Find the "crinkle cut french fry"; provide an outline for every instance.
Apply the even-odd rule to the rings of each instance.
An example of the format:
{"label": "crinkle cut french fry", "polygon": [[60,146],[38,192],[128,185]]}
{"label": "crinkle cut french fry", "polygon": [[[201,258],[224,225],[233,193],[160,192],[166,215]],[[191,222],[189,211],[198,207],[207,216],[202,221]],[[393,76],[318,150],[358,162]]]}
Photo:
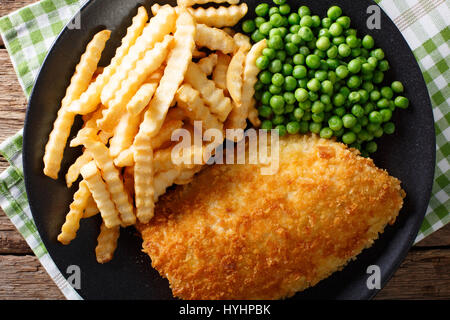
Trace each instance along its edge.
{"label": "crinkle cut french fry", "polygon": [[148,20],[148,15],[146,9],[143,7],[139,7],[137,15],[133,18],[131,26],[127,30],[127,34],[122,40],[121,46],[117,49],[114,57],[111,61],[109,66],[105,68],[95,80],[95,82],[91,83],[86,91],[81,95],[79,99],[75,101],[70,105],[69,110],[75,113],[82,114],[86,114],[95,110],[100,103],[100,96],[103,89],[106,84],[115,72],[125,56],[126,56],[131,46],[133,46],[137,39],[141,34]]}
{"label": "crinkle cut french fry", "polygon": [[133,115],[126,111],[116,128],[115,127],[114,135],[110,141],[109,153],[112,157],[116,157],[124,150],[129,148],[133,144],[134,138],[137,133],[138,132],[142,117],[141,115]]}
{"label": "crinkle cut french fry", "polygon": [[195,42],[198,47],[205,47],[213,51],[218,50],[226,54],[233,53],[235,49],[235,42],[231,36],[230,36],[224,31],[220,29],[212,27],[209,27],[203,24],[197,24],[195,38]]}
{"label": "crinkle cut french fry", "polygon": [[140,87],[136,93],[132,98],[127,105],[127,111],[133,115],[139,115],[145,108],[149,103],[155,92],[159,82],[152,82],[150,83],[145,83]]}
{"label": "crinkle cut french fry", "polygon": [[81,169],[81,173],[84,179],[87,183],[89,189],[97,205],[103,219],[106,225],[111,228],[122,224],[119,218],[119,214],[113,202],[110,197],[110,194],[106,185],[102,178],[101,174],[94,161],[91,161]]}
{"label": "crinkle cut french fry", "polygon": [[177,3],[180,7],[189,7],[193,6],[197,4],[218,3],[227,3],[233,5],[238,4],[240,0],[178,0]]}
{"label": "crinkle cut french fry", "polygon": [[126,195],[119,171],[114,165],[113,160],[110,155],[107,147],[99,141],[96,141],[92,139],[85,139],[84,144],[93,157],[97,165],[102,170],[102,176],[106,183],[112,199],[119,213],[124,226],[128,226],[134,224],[136,221],[132,205]]}
{"label": "crinkle cut french fry", "polygon": [[229,35],[233,37],[236,33],[233,28],[227,27],[226,27],[222,29],[224,31]]}
{"label": "crinkle cut french fry", "polygon": [[203,102],[198,91],[194,89],[188,84],[183,84],[177,92],[176,97],[177,102],[179,108],[182,108],[191,121],[192,125],[196,121],[202,121],[202,124],[205,130],[213,128],[222,131],[223,129],[223,124],[214,116],[210,113],[209,108],[206,107]]}
{"label": "crinkle cut french fry", "polygon": [[243,48],[246,52],[250,50],[251,49],[251,45],[250,38],[247,36],[240,33],[236,33],[233,37],[234,40],[237,48]]}
{"label": "crinkle cut french fry", "polygon": [[106,227],[105,223],[102,223],[100,230],[100,233],[97,239],[97,245],[95,250],[97,262],[102,264],[111,261],[113,257],[115,251],[117,247],[117,241],[120,235],[120,226],[109,228]]}
{"label": "crinkle cut french fry", "polygon": [[231,97],[236,104],[240,104],[242,101],[242,90],[243,80],[242,76],[244,68],[246,53],[241,47],[236,54],[232,58],[227,70],[226,77],[226,83],[227,89]]}
{"label": "crinkle cut french fry", "polygon": [[226,76],[229,64],[230,64],[231,58],[231,57],[227,55],[220,52],[218,52],[218,60],[215,68],[214,69],[212,78],[215,83],[217,87],[224,90],[227,89],[226,82]]}
{"label": "crinkle cut french fry", "polygon": [[90,194],[87,185],[86,181],[81,181],[79,187],[78,191],[74,195],[74,199],[70,206],[70,210],[66,217],[65,223],[62,225],[61,232],[58,236],[58,241],[66,245],[70,243],[74,239],[79,228],[79,222],[83,215],[83,211],[87,204]]}
{"label": "crinkle cut french fry", "polygon": [[210,54],[210,55],[204,58],[200,59],[197,63],[197,64],[206,75],[211,75],[217,63],[218,59],[218,58],[217,54]]}
{"label": "crinkle cut french fry", "polygon": [[232,5],[228,7],[221,6],[217,8],[211,7],[205,9],[201,7],[196,9],[188,8],[189,11],[192,15],[197,23],[206,24],[206,25],[218,28],[235,26],[241,18],[245,16],[248,10],[248,6],[244,3],[240,5]]}
{"label": "crinkle cut french fry", "polygon": [[223,90],[216,87],[213,81],[208,79],[205,73],[201,71],[200,67],[194,63],[190,63],[187,71],[185,77],[185,81],[191,85],[195,89],[199,91],[204,101],[209,105],[211,112],[215,114],[220,121],[225,121],[232,108],[231,102],[229,98],[224,96]]}
{"label": "crinkle cut french fry", "polygon": [[152,49],[155,44],[162,41],[165,35],[169,34],[173,31],[175,26],[176,14],[174,8],[166,6],[153,17],[144,29],[141,36],[137,39],[135,44],[130,48],[128,53],[125,57],[115,73],[102,91],[101,98],[102,103],[109,106],[109,101],[111,101],[119,90],[122,85],[123,80],[127,79],[130,71],[135,69],[137,62],[142,59],[142,58],[149,49]]}
{"label": "crinkle cut french fry", "polygon": [[198,58],[202,58],[206,57],[206,53],[197,49],[198,48],[195,48],[192,54],[192,57],[198,59]]}
{"label": "crinkle cut french fry", "polygon": [[139,134],[149,134],[152,138],[158,133],[163,123],[169,108],[174,98],[176,91],[183,80],[188,66],[192,59],[192,52],[195,46],[194,40],[195,30],[195,24],[190,14],[181,8],[176,24],[177,28],[174,37],[175,44],[168,57],[167,64],[162,78],[154,96],[149,105],[148,109],[145,113],[144,120],[141,125]]}
{"label": "crinkle cut french fry", "polygon": [[256,66],[256,59],[262,54],[262,50],[267,47],[266,39],[264,39],[254,45],[253,46],[247,55],[244,68],[243,79],[242,102],[240,105],[233,109],[227,121],[226,126],[228,128],[239,128],[244,129],[246,126],[246,121],[253,96],[255,91],[254,86],[257,81],[257,76],[260,70]]}
{"label": "crinkle cut french fry", "polygon": [[134,148],[132,147],[129,148],[124,150],[114,159],[114,163],[116,167],[129,167],[134,165]]}
{"label": "crinkle cut french fry", "polygon": [[154,202],[158,201],[159,197],[165,193],[167,188],[174,184],[175,179],[180,175],[180,168],[175,168],[170,170],[161,172],[156,175],[154,179],[154,190],[155,188],[154,197]]}
{"label": "crinkle cut french fry", "polygon": [[126,106],[131,99],[148,76],[153,72],[158,69],[166,58],[169,51],[169,47],[173,39],[171,35],[166,35],[163,41],[156,43],[153,49],[147,51],[142,59],[137,62],[135,70],[129,71],[128,78],[123,81],[120,89],[116,94],[115,98],[109,102],[109,108],[104,110],[103,114],[103,118],[97,121],[99,128],[108,132],[112,132],[120,119],[121,114],[126,110]]}
{"label": "crinkle cut french fry", "polygon": [[153,176],[154,176],[153,167],[153,150],[151,147],[151,140],[149,136],[140,132],[136,137],[133,147],[135,164],[135,195],[136,215],[141,223],[148,223],[152,218],[154,214],[154,203],[153,199],[154,195]]}
{"label": "crinkle cut french fry", "polygon": [[85,152],[80,156],[76,159],[76,160],[69,168],[66,175],[66,184],[69,189],[72,185],[78,178],[79,177],[81,168],[92,160],[92,156],[87,152]]}
{"label": "crinkle cut french fry", "polygon": [[88,45],[85,52],[82,56],[80,61],[76,68],[76,72],[72,78],[69,86],[66,91],[66,95],[63,100],[52,130],[45,148],[45,153],[43,158],[44,164],[44,174],[57,180],[63,155],[64,149],[72,127],[76,115],[68,110],[68,106],[75,100],[79,98],[82,93],[86,90],[96,69],[107,40],[109,39],[111,31],[105,30],[96,34],[93,39]]}
{"label": "crinkle cut french fry", "polygon": [[133,198],[134,196],[134,167],[130,166],[124,169],[123,179],[124,181],[124,186],[130,197]]}
{"label": "crinkle cut french fry", "polygon": [[254,127],[259,128],[261,124],[261,122],[258,115],[259,115],[258,111],[256,108],[256,100],[253,98],[249,106],[249,112],[248,117],[250,121]]}
{"label": "crinkle cut french fry", "polygon": [[[166,116],[166,121],[173,120],[179,120],[183,121],[187,118],[184,112],[181,108],[171,107],[168,112]],[[176,104],[176,100],[174,98],[174,100]],[[153,137],[156,138],[158,137]]]}
{"label": "crinkle cut french fry", "polygon": [[154,215],[154,205],[153,198],[154,194],[153,181],[153,170],[152,166],[153,154],[153,150],[151,144],[151,138],[157,135],[162,126],[168,110],[174,98],[176,91],[183,80],[188,65],[192,58],[192,52],[194,48],[195,23],[190,14],[181,8],[176,23],[176,31],[174,35],[174,40],[175,44],[169,55],[164,73],[159,86],[145,113],[143,122],[135,139],[134,145],[135,175],[135,200],[137,211],[137,216],[140,222],[145,223],[149,221]]}
{"label": "crinkle cut french fry", "polygon": [[83,218],[89,218],[98,214],[99,212],[99,210],[95,201],[90,192],[89,193],[90,195],[86,205],[86,207],[83,213]]}
{"label": "crinkle cut french fry", "polygon": [[85,121],[83,128],[78,131],[77,136],[70,141],[70,146],[72,147],[76,147],[82,145],[82,142],[85,137],[93,135],[98,133],[99,129],[98,129],[96,121],[101,118],[102,114],[102,112],[105,107],[102,105],[101,107],[91,114],[82,116],[84,121]]}

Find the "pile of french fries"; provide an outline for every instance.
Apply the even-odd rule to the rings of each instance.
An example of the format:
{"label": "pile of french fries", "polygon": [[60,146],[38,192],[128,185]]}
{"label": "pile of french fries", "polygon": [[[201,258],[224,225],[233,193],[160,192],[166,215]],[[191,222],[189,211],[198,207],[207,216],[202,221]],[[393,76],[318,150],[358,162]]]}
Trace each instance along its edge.
{"label": "pile of french fries", "polygon": [[[63,155],[76,116],[81,114],[84,125],[70,141],[70,147],[83,146],[83,151],[66,173],[65,177],[68,188],[82,177],[57,240],[68,245],[75,238],[82,218],[88,218],[100,213],[102,220],[96,253],[97,261],[102,264],[112,259],[120,232],[120,228],[151,221],[156,201],[172,184],[188,184],[203,165],[175,164],[171,157],[173,143],[170,138],[175,130],[183,128],[192,132],[194,121],[202,121],[203,130],[214,128],[222,131],[233,128],[245,129],[247,117],[257,128],[259,122],[253,94],[258,72],[255,62],[267,44],[264,40],[252,46],[248,37],[231,29],[248,11],[247,5],[236,0],[179,0],[177,7],[153,5],[151,18],[144,7],[140,7],[109,66],[103,67],[97,66],[111,32],[107,30],[97,33],[87,46],[68,87],[45,149],[44,162],[44,174],[57,180]],[[209,2],[228,3],[228,6],[191,8],[197,4],[205,4]],[[190,151],[195,153],[199,147],[192,145]]]}

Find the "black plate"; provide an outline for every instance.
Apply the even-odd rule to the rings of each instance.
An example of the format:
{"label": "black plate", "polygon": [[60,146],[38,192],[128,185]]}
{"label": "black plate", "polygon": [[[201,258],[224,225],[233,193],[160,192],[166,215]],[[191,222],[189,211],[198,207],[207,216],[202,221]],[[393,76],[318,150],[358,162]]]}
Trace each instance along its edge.
{"label": "black plate", "polygon": [[[143,4],[149,9],[153,1],[131,0],[92,0],[81,9],[81,30],[64,29],[48,55],[40,72],[29,103],[24,132],[24,166],[27,191],[33,216],[42,239],[54,261],[64,276],[69,265],[78,265],[81,269],[81,289],[77,291],[85,299],[171,299],[172,295],[167,283],[151,266],[150,259],[141,252],[141,241],[132,227],[122,233],[114,260],[102,266],[96,262],[94,250],[100,222],[98,218],[83,220],[77,238],[68,246],[63,246],[56,241],[75,188],[67,190],[62,176],[81,149],[66,149],[59,180],[55,181],[43,175],[43,164],[42,159],[45,145],[62,98],[71,76],[82,52],[94,33],[106,27],[113,31],[103,62],[108,62],[137,9],[138,5]],[[362,34],[368,33],[374,36],[377,45],[384,49],[392,67],[388,77],[390,81],[397,79],[404,83],[411,105],[409,109],[396,112],[397,131],[394,135],[381,138],[380,151],[375,154],[375,161],[378,166],[387,169],[390,174],[402,180],[407,197],[399,218],[393,227],[389,227],[373,247],[365,251],[342,271],[335,274],[315,287],[295,296],[296,299],[318,298],[335,299],[367,299],[375,296],[376,290],[369,290],[366,285],[367,277],[366,269],[370,265],[378,265],[381,270],[381,282],[383,287],[405,257],[419,229],[429,200],[433,178],[435,161],[435,140],[433,116],[428,93],[421,72],[411,51],[401,34],[386,14],[382,11],[381,30],[368,30],[366,26],[367,8],[375,3],[369,0],[323,1],[302,1],[310,7],[314,13],[323,16],[330,5],[339,4],[352,19],[352,25]],[[258,1],[247,1],[251,16]],[[298,2],[290,1],[292,8],[299,6]],[[73,136],[79,127],[79,121],[72,132]]]}

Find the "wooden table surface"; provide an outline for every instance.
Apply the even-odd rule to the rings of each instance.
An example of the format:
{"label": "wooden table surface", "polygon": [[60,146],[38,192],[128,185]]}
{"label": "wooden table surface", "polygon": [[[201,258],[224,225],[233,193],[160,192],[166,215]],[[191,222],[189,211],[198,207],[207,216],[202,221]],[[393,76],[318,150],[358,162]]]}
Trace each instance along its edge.
{"label": "wooden table surface", "polygon": [[[376,299],[450,299],[450,225],[448,225],[412,248],[404,262],[385,288],[377,295]],[[0,208],[0,299],[65,299],[47,274],[22,237]],[[22,128],[26,109],[26,99],[19,84],[6,50],[0,38],[0,142],[12,135]],[[35,0],[0,0],[0,17],[28,4],[35,2]],[[7,168],[8,164],[4,159],[0,157],[0,172]]]}

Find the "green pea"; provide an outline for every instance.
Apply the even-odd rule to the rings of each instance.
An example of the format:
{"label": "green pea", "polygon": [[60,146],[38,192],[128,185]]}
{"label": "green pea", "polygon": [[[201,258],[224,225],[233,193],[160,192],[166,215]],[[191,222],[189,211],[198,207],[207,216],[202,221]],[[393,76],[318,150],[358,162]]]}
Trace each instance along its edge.
{"label": "green pea", "polygon": [[350,77],[347,82],[347,86],[352,89],[358,88],[361,85],[362,81],[360,77],[358,76],[354,75]]}
{"label": "green pea", "polygon": [[387,134],[389,134],[389,135],[394,133],[395,131],[395,124],[392,122],[388,122],[386,123],[385,123],[383,127],[383,131]]}
{"label": "green pea", "polygon": [[289,29],[290,32],[294,34],[295,34],[296,32],[297,34],[300,29],[300,25],[296,24],[294,25],[292,25]]}
{"label": "green pea", "polygon": [[295,97],[298,102],[303,102],[307,100],[308,98],[308,91],[302,88],[298,88],[295,92]]}
{"label": "green pea", "polygon": [[343,125],[343,123],[340,117],[336,116],[332,116],[328,121],[328,124],[330,128],[334,131],[338,131],[338,130],[342,129]]}
{"label": "green pea", "polygon": [[381,109],[385,108],[389,108],[389,100],[385,98],[383,98],[377,101],[377,107]]}
{"label": "green pea", "polygon": [[322,19],[322,23],[321,23],[323,27],[328,29],[331,25],[333,23],[331,19],[327,17]]}
{"label": "green pea", "polygon": [[303,26],[299,29],[298,33],[304,41],[310,41],[314,39],[314,35],[312,31],[309,27],[305,26]]}
{"label": "green pea", "polygon": [[261,125],[261,129],[266,130],[271,130],[273,126],[272,121],[268,120],[263,120],[265,121],[262,121]]}
{"label": "green pea", "polygon": [[351,132],[346,132],[346,133],[342,135],[342,141],[346,144],[351,144],[355,142],[357,138],[355,133],[350,131]]}
{"label": "green pea", "polygon": [[[274,36],[276,35],[280,35],[278,36],[283,37],[282,31],[280,29],[282,28],[272,28],[271,30],[270,28],[269,34],[269,38]],[[270,25],[270,22],[267,23]]]}
{"label": "green pea", "polygon": [[346,128],[352,128],[357,124],[357,120],[355,116],[351,114],[346,114],[342,117],[343,125]]}
{"label": "green pea", "polygon": [[298,10],[298,13],[300,17],[306,16],[311,14],[311,12],[309,8],[310,7],[305,6],[301,6]]}
{"label": "green pea", "polygon": [[305,63],[305,56],[302,54],[298,53],[294,55],[293,59],[293,63],[296,65],[304,65]]}
{"label": "green pea", "polygon": [[358,140],[362,141],[366,141],[370,140],[370,135],[368,131],[364,129],[362,129],[357,135]]}
{"label": "green pea", "polygon": [[376,142],[372,141],[371,141],[366,144],[365,149],[368,153],[375,153],[377,151],[378,147]]}
{"label": "green pea", "polygon": [[282,115],[277,115],[272,119],[272,123],[275,125],[283,124],[285,121],[285,117]]}
{"label": "green pea", "polygon": [[272,84],[278,87],[281,87],[284,83],[284,78],[282,74],[280,73],[275,73],[272,77]]}
{"label": "green pea", "polygon": [[261,117],[266,118],[270,118],[272,116],[272,112],[273,113],[271,108],[267,106],[263,105],[262,106],[258,108],[258,113]]}
{"label": "green pea", "polygon": [[386,60],[381,60],[378,65],[378,70],[383,71],[381,72],[385,72],[389,70],[390,68],[389,62]]}
{"label": "green pea", "polygon": [[300,24],[300,26],[305,27],[312,27],[313,25],[313,20],[311,16],[310,15],[306,15],[306,16],[301,17]]}
{"label": "green pea", "polygon": [[379,61],[383,60],[385,56],[384,51],[380,48],[376,49],[371,51],[371,56],[375,58]]}
{"label": "green pea", "polygon": [[297,87],[297,83],[296,79],[292,76],[287,76],[285,79],[284,89],[289,92],[294,91]]}
{"label": "green pea", "polygon": [[281,124],[277,125],[275,128],[278,132],[279,136],[281,136],[281,137],[285,135],[286,135],[287,131],[285,126]]}
{"label": "green pea", "polygon": [[346,108],[342,107],[338,107],[340,108],[336,108],[335,107],[334,112],[337,116],[342,117],[346,112]]}
{"label": "green pea", "polygon": [[327,79],[328,73],[326,71],[322,70],[317,70],[315,73],[315,78],[316,78],[321,82],[322,82]]}
{"label": "green pea", "polygon": [[310,91],[308,92],[309,100],[313,102],[319,99],[319,95],[318,92],[312,91]]}
{"label": "green pea", "polygon": [[290,134],[295,134],[299,132],[300,130],[300,123],[296,121],[292,121],[294,122],[289,122],[286,126],[287,132]]}
{"label": "green pea", "polygon": [[331,70],[329,71],[328,72],[328,78],[333,85],[337,82],[337,77],[335,72]]}
{"label": "green pea", "polygon": [[322,93],[329,95],[331,95],[333,92],[333,83],[329,80],[324,80],[321,84],[321,89]]}
{"label": "green pea", "polygon": [[[296,99],[294,93],[290,92],[285,92],[283,95],[283,99],[285,100],[286,104],[291,105],[293,105],[296,101]],[[293,110],[292,108],[291,112]]]}
{"label": "green pea", "polygon": [[354,48],[358,47],[359,43],[359,42],[356,36],[354,35],[349,35],[348,37],[347,35],[346,41],[347,45],[351,48],[353,49]]}
{"label": "green pea", "polygon": [[348,76],[349,72],[346,66],[342,65],[340,65],[340,66],[336,68],[336,74],[338,78],[343,79],[344,79]]}
{"label": "green pea", "polygon": [[[330,34],[334,37],[336,37],[340,36],[343,32],[343,26],[342,28],[341,24],[335,22],[334,24],[333,22],[329,28],[329,30]],[[338,40],[341,41],[342,39]],[[344,41],[340,42],[343,43],[343,42]]]}
{"label": "green pea", "polygon": [[276,51],[274,49],[268,48],[264,48],[262,52],[263,55],[267,57],[268,57],[268,59],[272,60],[274,59],[276,55]]}
{"label": "green pea", "polygon": [[320,27],[321,23],[321,20],[319,16],[317,15],[313,15],[315,16],[312,16],[313,25],[311,25],[315,28],[316,28]]}
{"label": "green pea", "polygon": [[345,42],[345,37],[341,36],[335,36],[332,41],[334,45],[339,46],[340,44],[344,44]]}
{"label": "green pea", "polygon": [[316,92],[320,90],[321,86],[320,81],[318,79],[314,78],[310,80],[307,85],[308,89],[314,92]]}
{"label": "green pea", "polygon": [[323,122],[325,118],[325,113],[323,112],[319,112],[321,113],[312,113],[311,118],[315,123],[319,123]]}
{"label": "green pea", "polygon": [[342,14],[342,9],[338,6],[332,6],[328,9],[327,14],[327,15],[330,19],[335,20],[341,16]]}
{"label": "green pea", "polygon": [[266,19],[262,17],[256,17],[254,20],[256,28],[259,28],[265,21],[266,23]]}
{"label": "green pea", "polygon": [[269,16],[273,15],[274,14],[279,14],[279,8],[277,7],[271,7],[269,10]]}
{"label": "green pea", "polygon": [[402,96],[398,96],[394,101],[396,107],[404,109],[408,108],[409,104],[409,100],[406,97]]}
{"label": "green pea", "polygon": [[[330,47],[327,51],[327,56],[332,59],[335,59],[336,58],[338,54],[338,50],[337,46],[334,45]],[[334,67],[333,69],[335,69]],[[328,64],[328,61],[327,62]]]}
{"label": "green pea", "polygon": [[346,44],[340,44],[338,47],[338,51],[340,56],[344,57],[348,57],[351,53],[351,48]]}
{"label": "green pea", "polygon": [[403,82],[397,81],[393,81],[395,82],[392,82],[391,86],[392,90],[396,93],[403,93],[404,89],[404,87],[402,83]]}
{"label": "green pea", "polygon": [[384,79],[384,73],[380,71],[375,71],[373,77],[373,83],[378,84],[382,83]]}
{"label": "green pea", "polygon": [[288,43],[285,45],[285,49],[288,55],[292,56],[296,54],[298,52],[298,48],[295,44],[291,42],[292,43]]}
{"label": "green pea", "polygon": [[347,29],[349,28],[351,23],[351,19],[347,16],[343,16],[339,17],[336,21],[338,23],[345,29]]}
{"label": "green pea", "polygon": [[317,57],[319,56],[312,54],[314,55],[309,55],[306,57],[306,61],[305,61],[307,66],[313,69],[318,69],[320,66],[320,57]]}
{"label": "green pea", "polygon": [[375,124],[379,124],[383,122],[383,118],[380,112],[376,111],[372,111],[369,115],[369,122]]}
{"label": "green pea", "polygon": [[272,76],[271,72],[267,71],[264,71],[259,74],[259,79],[263,84],[267,84],[271,83]]}
{"label": "green pea", "polygon": [[257,58],[255,63],[257,67],[261,70],[268,68],[270,61],[268,57],[263,55]]}
{"label": "green pea", "polygon": [[[302,43],[302,39],[301,36],[296,33],[295,33],[293,34],[292,34],[291,38],[291,42],[295,45],[297,46],[301,44]],[[297,51],[293,54],[297,53],[298,49],[298,47],[296,47],[296,49]]]}
{"label": "green pea", "polygon": [[261,99],[261,103],[264,105],[268,105],[270,104],[270,100],[272,96],[272,94],[268,91],[264,91],[266,92],[263,92]]}
{"label": "green pea", "polygon": [[290,25],[298,25],[300,22],[300,16],[296,13],[291,13],[288,18],[288,21]]}
{"label": "green pea", "polygon": [[263,34],[258,30],[256,30],[252,33],[251,38],[254,42],[258,42],[264,39],[265,38],[264,34]]}
{"label": "green pea", "polygon": [[257,16],[263,17],[267,15],[269,11],[269,4],[265,3],[261,3],[255,8],[255,12]]}
{"label": "green pea", "polygon": [[346,99],[344,95],[341,93],[337,93],[333,98],[333,102],[336,107],[340,107],[344,105]]}
{"label": "green pea", "polygon": [[301,78],[303,79],[299,79],[297,80],[298,86],[299,88],[303,88],[305,89],[307,88],[307,84],[308,80],[305,78]]}
{"label": "green pea", "polygon": [[283,48],[283,41],[280,35],[275,35],[269,39],[268,43],[268,47],[277,50],[279,50]]}
{"label": "green pea", "polygon": [[252,20],[247,20],[242,23],[242,30],[246,33],[251,33],[255,31],[256,30],[256,26],[254,21]]}
{"label": "green pea", "polygon": [[350,93],[348,98],[350,102],[354,104],[358,103],[361,99],[361,94],[360,96],[359,92],[354,91]]}
{"label": "green pea", "polygon": [[304,110],[300,108],[296,108],[294,111],[294,116],[297,120],[301,120],[305,112]]}
{"label": "green pea", "polygon": [[293,66],[291,64],[285,63],[284,65],[283,63],[282,69],[282,73],[285,77],[286,76],[292,75],[293,70]]}
{"label": "green pea", "polygon": [[290,13],[291,9],[289,5],[287,4],[282,4],[279,8],[279,10],[280,14],[284,15],[288,15]]}
{"label": "green pea", "polygon": [[382,97],[383,97],[389,100],[393,98],[394,93],[392,89],[391,88],[386,86],[386,87],[381,88],[380,92],[381,92]]}
{"label": "green pea", "polygon": [[281,27],[283,24],[283,20],[282,16],[278,13],[276,13],[270,16],[270,23],[275,27]]}
{"label": "green pea", "polygon": [[372,36],[368,35],[366,35],[362,40],[362,45],[364,48],[369,50],[373,48],[374,46],[374,40]]}
{"label": "green pea", "polygon": [[276,60],[272,60],[269,66],[269,71],[272,73],[277,73],[281,71],[282,69],[282,62],[278,59],[274,59]]}
{"label": "green pea", "polygon": [[361,68],[361,64],[359,60],[358,59],[354,59],[350,61],[348,65],[348,69],[350,72],[355,74],[360,72]]}
{"label": "green pea", "polygon": [[279,108],[284,107],[285,103],[285,102],[282,96],[276,95],[275,95],[270,98],[270,106],[273,108]]}
{"label": "green pea", "polygon": [[351,128],[351,131],[357,134],[358,133],[362,130],[362,126],[358,123],[357,122],[355,126]]}
{"label": "green pea", "polygon": [[311,112],[314,114],[322,113],[325,109],[325,104],[320,101],[315,101],[312,105]]}
{"label": "green pea", "polygon": [[319,134],[322,127],[322,124],[321,123],[311,122],[309,125],[309,131],[313,133]]}
{"label": "green pea", "polygon": [[269,92],[275,95],[280,94],[282,91],[282,87],[274,85],[275,84],[270,84],[269,87]]}
{"label": "green pea", "polygon": [[380,110],[380,113],[382,117],[382,122],[387,122],[391,120],[392,116],[392,111],[389,109],[384,109]]}
{"label": "green pea", "polygon": [[297,79],[302,79],[306,77],[307,75],[307,70],[305,66],[301,65],[296,65],[293,70],[293,71],[292,75]]}
{"label": "green pea", "polygon": [[328,127],[325,127],[321,129],[320,133],[320,137],[326,139],[330,139],[333,135],[333,131],[332,129]]}
{"label": "green pea", "polygon": [[329,38],[323,36],[319,38],[316,43],[316,47],[320,50],[324,51],[328,50],[330,46],[330,42]]}

